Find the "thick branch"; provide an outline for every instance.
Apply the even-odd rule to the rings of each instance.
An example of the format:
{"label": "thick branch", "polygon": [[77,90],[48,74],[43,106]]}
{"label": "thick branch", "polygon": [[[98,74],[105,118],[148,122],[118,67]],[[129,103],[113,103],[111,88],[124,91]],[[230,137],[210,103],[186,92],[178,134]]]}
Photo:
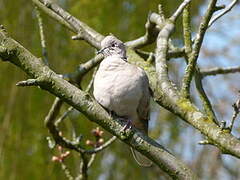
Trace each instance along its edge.
{"label": "thick branch", "polygon": [[60,77],[50,69],[42,63],[39,59],[34,56],[15,41],[7,36],[0,30],[0,43],[6,48],[7,48],[11,55],[10,57],[5,57],[4,54],[0,54],[0,57],[5,60],[7,60],[20,68],[27,73],[30,77],[37,78],[41,79],[40,87],[48,91],[75,108],[84,114],[92,121],[98,124],[118,138],[146,156],[154,162],[166,172],[174,178],[183,179],[195,179],[195,176],[189,168],[167,151],[160,145],[148,137],[149,136],[144,135],[135,129],[130,129],[124,134],[120,133],[124,125],[118,120],[114,119],[91,97],[86,93],[80,90]]}
{"label": "thick branch", "polygon": [[172,22],[167,22],[166,24],[160,32],[157,39],[156,58],[155,64],[156,68],[157,78],[160,88],[166,96],[173,100],[173,102],[177,100],[178,98],[178,94],[176,90],[176,88],[173,84],[169,79],[168,74],[167,62],[168,42],[170,35],[172,32],[174,28],[174,24],[170,23]]}
{"label": "thick branch", "polygon": [[167,20],[166,21],[164,26],[159,33],[157,40],[156,55],[156,69],[158,82],[160,87],[163,92],[169,99],[174,104],[179,99],[179,95],[177,91],[176,86],[170,81],[168,76],[167,59],[168,48],[169,40],[170,36],[174,29],[175,25],[174,25],[177,19],[180,15],[185,7],[189,4],[191,0],[185,0],[178,8],[174,14]]}
{"label": "thick branch", "polygon": [[[147,73],[150,81],[151,88],[154,94],[154,100],[159,104],[170,111],[175,114],[198,130],[210,140],[220,149],[222,150],[222,152],[230,154],[236,157],[240,158],[240,141],[228,132],[222,129],[213,122],[214,120],[209,117],[194,106],[188,99],[180,98],[181,99],[176,98],[177,102],[171,102],[167,96],[169,94],[165,94],[162,89],[158,87],[157,81],[157,77],[156,73],[151,65],[144,60],[137,56],[133,56],[133,51],[128,53],[132,56],[130,56],[130,61],[138,65],[144,69]],[[166,91],[168,90],[166,87]]]}
{"label": "thick branch", "polygon": [[236,157],[240,158],[240,141],[236,138],[230,134],[228,130],[223,130],[213,122],[213,120],[209,117],[200,112],[196,107],[192,105],[190,101],[185,99],[181,99],[178,103],[178,107],[174,108],[177,114],[183,119],[184,119],[191,124],[196,128],[200,130],[203,134],[207,136],[210,142],[215,145],[224,153],[233,155]]}
{"label": "thick branch", "polygon": [[[162,106],[174,113],[181,118],[193,126],[210,139],[216,146],[222,150],[222,152],[234,155],[236,157],[240,158],[240,141],[228,132],[222,131],[222,129],[214,123],[214,121],[211,116],[208,116],[197,109],[189,100],[179,97],[178,92],[169,80],[167,73],[166,57],[167,49],[167,39],[169,36],[172,29],[171,25],[162,30],[159,34],[157,44],[158,48],[156,54],[156,64],[157,74],[152,67],[149,67],[149,64],[142,60],[141,62],[139,61],[135,63],[143,68],[144,68],[148,75],[150,80],[151,87],[154,93],[154,100]],[[131,61],[138,58],[135,56],[130,56],[129,60]],[[158,83],[156,82],[158,79]]]}

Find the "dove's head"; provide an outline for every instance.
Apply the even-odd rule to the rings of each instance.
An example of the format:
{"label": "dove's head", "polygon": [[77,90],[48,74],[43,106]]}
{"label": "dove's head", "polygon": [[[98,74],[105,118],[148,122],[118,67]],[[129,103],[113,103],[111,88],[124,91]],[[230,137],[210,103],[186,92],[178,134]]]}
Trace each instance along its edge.
{"label": "dove's head", "polygon": [[101,53],[106,57],[114,55],[118,55],[125,59],[126,57],[126,51],[124,43],[115,37],[111,35],[107,36],[101,41],[101,50],[97,53]]}

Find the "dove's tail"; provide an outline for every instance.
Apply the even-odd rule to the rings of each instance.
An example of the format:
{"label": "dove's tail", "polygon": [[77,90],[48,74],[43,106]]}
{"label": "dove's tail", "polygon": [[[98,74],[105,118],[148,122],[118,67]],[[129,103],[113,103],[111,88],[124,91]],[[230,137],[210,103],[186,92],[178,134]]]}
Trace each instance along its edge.
{"label": "dove's tail", "polygon": [[130,148],[133,156],[138,165],[140,165],[142,167],[151,167],[153,164],[151,160],[150,160],[146,157],[140,153],[136,151],[132,148]]}

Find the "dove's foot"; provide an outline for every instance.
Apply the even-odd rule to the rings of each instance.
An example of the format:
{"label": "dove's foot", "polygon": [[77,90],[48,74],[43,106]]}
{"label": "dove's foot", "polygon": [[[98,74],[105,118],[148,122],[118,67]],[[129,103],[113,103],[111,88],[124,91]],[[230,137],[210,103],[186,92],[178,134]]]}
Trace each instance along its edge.
{"label": "dove's foot", "polygon": [[128,137],[130,132],[128,130],[132,128],[133,125],[132,124],[131,120],[128,119],[126,124],[124,126],[120,131],[121,137],[123,139],[127,139],[127,137]]}
{"label": "dove's foot", "polygon": [[126,131],[127,129],[131,129],[132,125],[133,126],[131,121],[132,120],[128,119],[126,125],[123,127],[122,131]]}

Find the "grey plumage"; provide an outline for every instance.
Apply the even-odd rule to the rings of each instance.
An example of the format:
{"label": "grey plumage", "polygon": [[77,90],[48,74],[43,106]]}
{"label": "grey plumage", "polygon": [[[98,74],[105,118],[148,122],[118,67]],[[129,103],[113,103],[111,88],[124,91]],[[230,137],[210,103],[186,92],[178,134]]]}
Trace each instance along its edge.
{"label": "grey plumage", "polygon": [[[114,36],[107,36],[102,40],[101,45],[102,49],[101,51],[105,58],[101,63],[95,77],[94,82],[94,91],[93,93],[95,98],[101,105],[107,109],[116,113],[116,115],[123,117],[131,121],[132,125],[143,132],[147,134],[148,132],[149,108],[150,95],[149,86],[149,82],[146,74],[143,69],[140,68],[127,62],[126,51],[124,44]],[[139,153],[133,153],[135,155]]]}

